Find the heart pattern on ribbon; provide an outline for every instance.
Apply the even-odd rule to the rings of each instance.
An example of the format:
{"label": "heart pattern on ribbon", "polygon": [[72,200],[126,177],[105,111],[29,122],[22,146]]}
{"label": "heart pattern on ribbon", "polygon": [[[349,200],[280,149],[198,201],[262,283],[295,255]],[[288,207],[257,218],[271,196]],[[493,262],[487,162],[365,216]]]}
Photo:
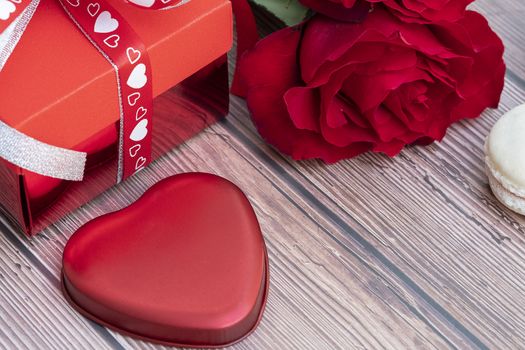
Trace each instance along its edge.
{"label": "heart pattern on ribbon", "polygon": [[[110,33],[115,31],[119,27],[119,23],[116,19],[112,18],[110,12],[106,11],[103,11],[103,12],[99,14],[97,18],[95,23],[94,28],[95,33]],[[89,4],[88,6],[88,14],[89,12]],[[94,6],[98,5],[100,4],[94,4],[96,5]]]}
{"label": "heart pattern on ribbon", "polygon": [[136,105],[138,100],[139,100],[141,96],[139,92],[135,92],[129,95],[128,96],[128,102],[129,106],[134,106]]}
{"label": "heart pattern on ribbon", "polygon": [[0,0],[0,20],[6,20],[10,18],[11,14],[12,14],[16,11],[16,7],[14,3],[10,1],[6,0]]}
{"label": "heart pattern on ribbon", "polygon": [[147,125],[148,125],[148,121],[147,119],[143,119],[136,125],[132,132],[130,136],[130,139],[136,142],[140,142],[141,141],[147,136],[148,132]]}
{"label": "heart pattern on ribbon", "polygon": [[132,88],[136,89],[140,89],[146,85],[147,81],[146,70],[146,66],[143,63],[137,64],[131,73],[127,81],[127,85]]}
{"label": "heart pattern on ribbon", "polygon": [[125,179],[146,166],[151,161],[152,107],[151,67],[147,53],[144,46],[130,26],[121,15],[104,0],[59,0],[65,9],[76,23],[117,71],[119,92],[121,121],[119,163],[119,171],[117,182]]}
{"label": "heart pattern on ribbon", "polygon": [[108,47],[113,48],[117,48],[119,44],[120,38],[120,36],[116,34],[114,34],[104,39],[104,42]]}
{"label": "heart pattern on ribbon", "polygon": [[129,61],[132,65],[136,63],[141,57],[141,52],[131,47],[128,47],[126,51],[127,56]]}
{"label": "heart pattern on ribbon", "polygon": [[155,2],[155,0],[130,0],[128,1],[134,4],[142,7],[146,7],[148,8],[152,7]]}
{"label": "heart pattern on ribbon", "polygon": [[92,3],[88,5],[87,10],[91,17],[94,17],[99,13],[100,9],[100,4],[96,3]]}
{"label": "heart pattern on ribbon", "polygon": [[135,171],[137,172],[141,170],[145,167],[147,160],[147,159],[143,157],[139,157],[136,162],[135,167]]}
{"label": "heart pattern on ribbon", "polygon": [[130,3],[142,8],[159,9],[168,9],[182,5],[190,1],[191,0],[126,0]]}
{"label": "heart pattern on ribbon", "polygon": [[136,121],[138,121],[142,119],[146,114],[148,111],[147,109],[141,106],[138,110],[137,108],[136,117]]}
{"label": "heart pattern on ribbon", "polygon": [[140,150],[141,149],[141,145],[140,144],[136,144],[136,145],[130,148],[129,153],[131,157],[136,157],[136,156]]}
{"label": "heart pattern on ribbon", "polygon": [[78,0],[67,0],[68,4],[74,7],[79,7],[80,5],[80,1]]}

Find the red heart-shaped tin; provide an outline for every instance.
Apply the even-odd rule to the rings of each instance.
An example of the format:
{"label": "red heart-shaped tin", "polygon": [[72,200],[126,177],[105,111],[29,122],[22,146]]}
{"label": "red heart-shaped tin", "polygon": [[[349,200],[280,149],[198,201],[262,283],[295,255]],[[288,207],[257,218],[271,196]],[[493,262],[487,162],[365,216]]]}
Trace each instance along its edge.
{"label": "red heart-shaped tin", "polygon": [[210,174],[192,173],[171,177],[156,184],[133,204],[123,210],[100,217],[81,227],[71,238],[65,248],[63,262],[63,289],[67,300],[83,315],[105,326],[135,337],[167,345],[201,347],[216,347],[228,345],[241,340],[255,329],[262,316],[267,295],[269,281],[268,261],[265,245],[256,216],[246,196],[231,182]]}

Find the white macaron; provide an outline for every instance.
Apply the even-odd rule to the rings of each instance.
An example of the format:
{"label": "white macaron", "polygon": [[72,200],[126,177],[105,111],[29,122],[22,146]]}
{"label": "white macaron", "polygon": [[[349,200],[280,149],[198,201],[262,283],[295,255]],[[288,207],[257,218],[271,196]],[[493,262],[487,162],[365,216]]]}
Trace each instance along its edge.
{"label": "white macaron", "polygon": [[525,105],[521,105],[505,114],[494,126],[489,135],[485,145],[485,162],[490,185],[495,196],[506,206],[512,210],[520,214],[525,215]]}

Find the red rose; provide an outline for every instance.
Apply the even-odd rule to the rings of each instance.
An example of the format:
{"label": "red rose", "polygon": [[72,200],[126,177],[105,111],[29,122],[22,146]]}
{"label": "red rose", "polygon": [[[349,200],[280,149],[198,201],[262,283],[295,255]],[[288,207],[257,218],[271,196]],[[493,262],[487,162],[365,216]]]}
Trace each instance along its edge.
{"label": "red rose", "polygon": [[371,3],[364,0],[300,0],[301,3],[306,6],[317,12],[338,20],[352,22],[358,22],[364,19],[368,13],[371,7]]}
{"label": "red rose", "polygon": [[315,11],[340,20],[354,21],[356,16],[362,13],[363,9],[368,6],[381,4],[402,20],[407,22],[426,23],[445,21],[456,21],[463,17],[466,7],[475,0],[299,0],[306,6],[311,8]]}
{"label": "red rose", "polygon": [[475,0],[390,0],[366,0],[372,3],[381,3],[390,9],[390,11],[403,20],[409,22],[416,22],[421,23],[447,21],[456,21],[463,17],[467,6]]}
{"label": "red rose", "polygon": [[405,145],[416,143],[428,143],[443,138],[449,125],[461,119],[477,117],[486,107],[497,107],[503,86],[505,69],[502,42],[479,13],[469,12],[457,23],[442,23],[438,25],[411,24],[400,21],[390,13],[378,7],[361,23],[348,23],[336,22],[323,16],[316,16],[304,25],[304,29],[288,28],[275,33],[259,42],[257,46],[246,54],[241,62],[240,73],[246,88],[247,103],[259,132],[270,143],[296,159],[320,158],[328,162],[333,162],[371,150],[393,156],[400,152]]}

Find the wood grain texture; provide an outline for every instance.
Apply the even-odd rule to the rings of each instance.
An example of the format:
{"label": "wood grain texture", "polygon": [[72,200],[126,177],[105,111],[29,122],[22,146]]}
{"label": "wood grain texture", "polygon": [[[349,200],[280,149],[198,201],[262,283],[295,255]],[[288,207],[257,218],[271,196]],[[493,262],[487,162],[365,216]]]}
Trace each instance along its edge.
{"label": "wood grain texture", "polygon": [[[371,154],[329,166],[316,161],[294,162],[278,153],[261,140],[250,121],[244,102],[234,97],[228,120],[213,127],[153,164],[151,169],[112,189],[60,221],[32,240],[28,240],[3,225],[0,242],[0,348],[13,349],[95,348],[152,349],[162,348],[110,332],[79,317],[66,305],[60,294],[58,281],[60,274],[62,250],[69,236],[82,224],[97,216],[127,206],[158,180],[180,172],[205,171],[221,175],[237,183],[247,194],[254,205],[268,244],[271,263],[271,290],[267,312],[258,331],[235,349],[521,349],[525,343],[525,237],[525,219],[512,213],[496,202],[488,188],[482,161],[483,142],[490,128],[503,112],[525,101],[525,35],[521,29],[525,26],[525,4],[520,0],[505,1],[478,0],[473,7],[487,15],[495,30],[504,38],[509,69],[501,107],[496,111],[487,111],[481,118],[454,125],[443,143],[424,148],[410,148],[394,159]],[[275,26],[264,18],[265,26]]]}

